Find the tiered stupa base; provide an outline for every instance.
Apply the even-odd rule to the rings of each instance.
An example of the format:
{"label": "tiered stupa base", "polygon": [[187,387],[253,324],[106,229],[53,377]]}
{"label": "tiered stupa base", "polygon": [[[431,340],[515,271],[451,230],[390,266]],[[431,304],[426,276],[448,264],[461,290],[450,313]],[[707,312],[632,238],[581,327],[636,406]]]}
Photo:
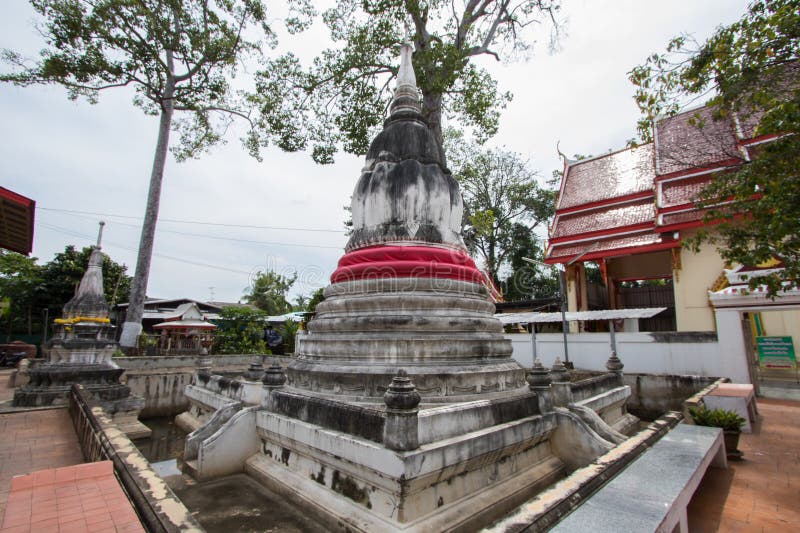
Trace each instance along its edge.
{"label": "tiered stupa base", "polygon": [[[130,387],[119,382],[125,370],[112,363],[111,356],[117,345],[112,339],[112,329],[108,324],[92,322],[84,323],[79,322],[71,325],[71,332],[66,332],[62,326],[57,331],[58,336],[51,341],[48,361],[31,367],[28,371],[29,383],[15,391],[13,405],[19,407],[38,407],[67,405],[72,384],[80,384],[96,403],[109,414],[120,429],[133,439],[148,437],[153,432],[137,419],[145,404],[144,398],[131,394]],[[71,333],[76,329],[86,337],[67,337],[66,333]]]}
{"label": "tiered stupa base", "polygon": [[526,389],[525,372],[511,356],[510,342],[504,338],[501,324],[492,315],[495,306],[489,301],[486,288],[476,283],[447,279],[425,278],[379,278],[335,283],[325,289],[325,299],[317,308],[317,315],[309,325],[307,335],[299,337],[298,357],[288,368],[289,385],[294,388],[332,396],[345,401],[383,401],[383,393],[401,368],[412,378],[424,402],[454,402],[478,399],[487,394]]}

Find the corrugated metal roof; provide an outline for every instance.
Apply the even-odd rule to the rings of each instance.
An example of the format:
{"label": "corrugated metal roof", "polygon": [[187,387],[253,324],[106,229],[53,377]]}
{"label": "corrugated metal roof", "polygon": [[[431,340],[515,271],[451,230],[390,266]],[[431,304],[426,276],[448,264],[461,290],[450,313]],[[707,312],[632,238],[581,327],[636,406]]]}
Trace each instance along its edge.
{"label": "corrugated metal roof", "polygon": [[[590,321],[620,319],[649,318],[667,309],[666,307],[659,307],[657,308],[646,308],[624,309],[602,310],[591,311],[569,312],[565,313],[567,321]],[[526,323],[538,323],[561,322],[562,316],[561,312],[551,313],[527,312],[529,313],[518,313],[496,314],[495,317],[499,319],[503,324]]]}

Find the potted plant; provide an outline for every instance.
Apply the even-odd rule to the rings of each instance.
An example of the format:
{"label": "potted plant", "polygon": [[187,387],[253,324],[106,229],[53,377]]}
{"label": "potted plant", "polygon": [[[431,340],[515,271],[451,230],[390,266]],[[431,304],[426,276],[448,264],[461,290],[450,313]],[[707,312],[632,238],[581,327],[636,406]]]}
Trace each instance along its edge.
{"label": "potted plant", "polygon": [[701,426],[718,427],[723,429],[726,451],[728,458],[739,459],[744,455],[738,448],[738,444],[741,428],[745,421],[737,412],[731,410],[717,409],[709,410],[706,406],[701,406],[696,408],[689,408],[689,412],[696,424]]}

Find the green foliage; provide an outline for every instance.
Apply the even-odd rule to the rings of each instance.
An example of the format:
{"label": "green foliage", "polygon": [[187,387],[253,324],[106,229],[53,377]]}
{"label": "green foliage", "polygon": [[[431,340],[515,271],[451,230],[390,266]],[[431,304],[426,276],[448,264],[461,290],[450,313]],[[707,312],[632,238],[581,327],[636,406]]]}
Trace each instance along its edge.
{"label": "green foliage", "polygon": [[295,297],[294,303],[292,306],[291,311],[304,311],[307,309],[309,298],[309,296],[302,294],[300,294]]}
{"label": "green foliage", "polygon": [[534,267],[527,267],[521,257],[542,257],[541,244],[534,230],[553,216],[554,191],[539,187],[536,174],[519,154],[500,149],[484,149],[475,143],[465,140],[461,134],[448,130],[445,143],[454,177],[459,182],[464,199],[466,220],[464,236],[469,251],[480,258],[490,276],[499,284],[502,271],[511,266],[512,272],[503,285],[506,299],[530,298],[536,290],[536,278],[543,282],[549,275],[543,275]]}
{"label": "green foliage", "polygon": [[[42,267],[37,264],[35,258],[29,258],[15,252],[0,250],[0,299],[8,299],[9,307],[3,315],[2,330],[6,332],[26,332],[30,334],[41,329],[40,317],[41,303],[46,295],[42,271]],[[38,327],[34,330],[34,320]]]}
{"label": "green foliage", "polygon": [[222,309],[219,313],[220,317],[215,334],[214,352],[222,354],[267,354],[271,353],[268,349],[263,339],[265,324],[264,320],[267,315],[263,310],[249,308],[229,306]]}
{"label": "green foliage", "polygon": [[702,426],[718,427],[730,431],[740,431],[741,427],[745,423],[745,419],[740,416],[734,411],[730,410],[716,409],[709,410],[706,406],[701,406],[697,408],[689,407],[689,412],[696,424]]}
{"label": "green foliage", "polygon": [[501,279],[499,287],[506,301],[512,301],[525,300],[533,298],[544,298],[555,297],[559,292],[559,284],[557,271],[553,268],[542,265],[533,265],[524,261],[523,256],[538,260],[544,257],[542,243],[538,236],[534,233],[524,224],[514,224],[511,231],[510,250],[508,256],[508,262],[509,274]]}
{"label": "green foliage", "polygon": [[[86,247],[79,251],[72,245],[68,245],[63,252],[57,253],[51,261],[42,265],[37,264],[36,258],[29,258],[14,252],[0,250],[0,299],[7,297],[11,300],[10,314],[11,318],[10,330],[17,333],[25,332],[29,334],[42,331],[43,310],[48,309],[49,320],[59,316],[65,303],[72,298],[87,268],[92,247]],[[102,267],[105,297],[108,303],[126,301],[130,290],[131,278],[126,275],[127,266],[116,263],[104,253]],[[9,332],[9,324],[4,320],[3,329]]]}
{"label": "green foliage", "polygon": [[290,290],[297,278],[296,273],[289,277],[270,271],[264,272],[258,271],[255,276],[248,291],[244,296],[246,302],[254,305],[268,314],[266,315],[281,315],[292,311],[292,307],[287,299],[288,291]]}
{"label": "green foliage", "polygon": [[[43,266],[43,277],[48,297],[53,304],[49,307],[60,313],[60,309],[73,295],[88,266],[89,260],[93,247],[84,247],[80,252],[72,245],[68,245],[63,252],[57,253],[52,260]],[[104,294],[109,305],[127,301],[131,284],[131,277],[126,274],[127,266],[118,264],[104,253],[102,269],[103,275]]]}
{"label": "green foliage", "polygon": [[268,62],[258,74],[256,100],[260,110],[260,120],[278,145],[286,149],[298,149],[311,145],[313,158],[320,163],[331,163],[337,150],[358,154],[365,153],[376,128],[381,124],[391,97],[401,42],[410,41],[414,49],[413,61],[417,82],[423,97],[423,113],[435,135],[441,140],[442,114],[464,126],[473,128],[478,139],[486,139],[497,131],[500,111],[512,97],[510,93],[500,91],[489,72],[471,62],[473,58],[484,55],[507,58],[528,54],[534,41],[532,32],[544,22],[552,29],[551,46],[558,34],[559,0],[501,0],[467,3],[458,8],[446,1],[368,0],[342,0],[322,15],[335,46],[322,52],[309,68],[304,68],[296,56],[288,54]]}
{"label": "green foliage", "polygon": [[[45,20],[37,27],[47,43],[38,62],[31,64],[13,50],[2,50],[2,58],[14,68],[13,72],[0,75],[0,80],[23,86],[35,84],[59,84],[68,89],[70,99],[85,97],[92,103],[97,102],[101,90],[131,85],[135,90],[134,104],[153,116],[162,113],[165,103],[172,103],[173,110],[186,112],[184,117],[173,122],[173,129],[179,134],[180,142],[171,149],[179,160],[197,156],[221,140],[222,135],[235,116],[249,120],[246,100],[240,99],[229,83],[241,61],[261,54],[264,44],[275,47],[275,36],[268,23],[265,3],[259,0],[232,2],[228,0],[186,0],[165,2],[161,0],[30,0],[33,7]],[[295,1],[290,4],[291,22],[295,30],[301,28],[312,12],[308,1]],[[252,126],[245,141],[252,154],[257,157],[261,139],[257,129]],[[259,27],[261,35],[252,28]]]}
{"label": "green foliage", "polygon": [[310,313],[314,313],[316,309],[317,305],[325,299],[323,292],[324,292],[324,288],[320,287],[311,296],[307,304],[306,311]]}
{"label": "green foliage", "polygon": [[290,319],[287,319],[283,325],[281,334],[282,336],[286,354],[293,354],[295,349],[295,338],[301,324]]}
{"label": "green foliage", "polygon": [[[755,0],[739,21],[719,29],[704,43],[698,44],[686,36],[675,37],[669,44],[665,54],[652,54],[644,64],[633,69],[628,75],[637,88],[635,99],[643,114],[638,126],[643,141],[652,140],[651,125],[655,116],[676,114],[685,100],[701,98],[710,93],[715,95],[706,103],[712,110],[713,119],[732,121],[734,113],[738,124],[755,124],[755,136],[780,136],[770,142],[749,150],[749,158],[733,153],[740,163],[733,171],[716,173],[713,181],[696,199],[698,207],[707,208],[705,222],[720,222],[712,231],[701,231],[686,244],[695,251],[703,243],[716,243],[723,258],[732,263],[756,265],[778,256],[784,261],[785,268],[781,275],[751,278],[751,286],[766,284],[772,297],[800,278],[800,138],[800,62],[800,7],[797,0]],[[694,121],[697,127],[703,128],[703,121]]]}

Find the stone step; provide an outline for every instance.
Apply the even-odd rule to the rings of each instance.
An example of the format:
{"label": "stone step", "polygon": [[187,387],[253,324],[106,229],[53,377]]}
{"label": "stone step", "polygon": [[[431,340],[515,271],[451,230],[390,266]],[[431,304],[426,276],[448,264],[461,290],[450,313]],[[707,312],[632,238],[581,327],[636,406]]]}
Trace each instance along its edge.
{"label": "stone step", "polygon": [[183,473],[192,477],[193,479],[197,479],[197,469],[198,467],[196,459],[187,461],[183,461],[181,465],[181,469]]}

